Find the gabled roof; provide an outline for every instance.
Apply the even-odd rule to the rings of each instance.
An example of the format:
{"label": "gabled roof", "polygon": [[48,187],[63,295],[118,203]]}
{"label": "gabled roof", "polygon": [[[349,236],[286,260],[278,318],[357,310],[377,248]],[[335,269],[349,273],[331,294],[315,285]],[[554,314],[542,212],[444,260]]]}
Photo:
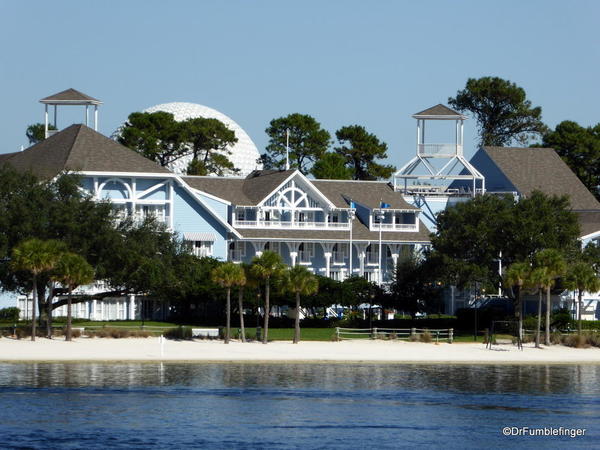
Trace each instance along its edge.
{"label": "gabled roof", "polygon": [[482,147],[486,153],[521,194],[526,196],[535,190],[539,190],[548,195],[569,195],[572,209],[578,211],[600,210],[600,204],[592,194],[553,149],[549,148]]}
{"label": "gabled roof", "polygon": [[6,153],[0,154],[0,165],[5,163],[6,162],[13,156],[17,154],[18,154],[18,152],[15,152],[11,153]]}
{"label": "gabled roof", "polygon": [[101,101],[85,94],[75,89],[70,88],[63,91],[44,98],[40,100],[41,103],[50,104],[69,104],[73,105],[82,104],[87,104],[98,105],[103,103]]}
{"label": "gabled roof", "polygon": [[41,178],[51,178],[63,171],[129,172],[166,174],[171,172],[152,161],[84,125],[74,124],[25,150],[15,154],[6,161],[18,171],[29,171]]}
{"label": "gabled roof", "polygon": [[290,170],[279,171],[275,170],[256,170],[250,173],[246,178],[244,184],[244,194],[255,204],[261,201],[293,174],[295,173],[295,170]]}
{"label": "gabled roof", "polygon": [[252,172],[245,178],[230,178],[206,176],[202,177],[182,177],[189,185],[195,189],[205,192],[228,201],[235,205],[256,205],[288,178],[296,171],[294,170],[279,171],[275,170],[257,170]]}
{"label": "gabled roof", "polygon": [[587,211],[583,212],[578,212],[577,214],[580,227],[580,237],[586,237],[596,233],[600,232],[600,211]]}
{"label": "gabled roof", "polygon": [[332,180],[311,180],[315,187],[327,197],[336,207],[343,208],[349,208],[350,199],[355,202],[371,208],[379,208],[382,201],[390,205],[391,209],[403,209],[418,210],[418,208],[407,203],[400,192],[395,192],[389,183],[381,181],[354,181]]}
{"label": "gabled roof", "polygon": [[466,116],[442,104],[437,105],[417,113],[412,116],[413,118],[417,118],[444,119],[466,119]]}

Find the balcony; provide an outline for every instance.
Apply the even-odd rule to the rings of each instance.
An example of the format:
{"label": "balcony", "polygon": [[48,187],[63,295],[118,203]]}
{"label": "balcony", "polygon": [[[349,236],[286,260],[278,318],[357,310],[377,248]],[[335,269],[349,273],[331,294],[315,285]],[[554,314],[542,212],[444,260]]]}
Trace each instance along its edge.
{"label": "balcony", "polygon": [[418,231],[418,224],[406,224],[384,223],[372,223],[371,231],[379,231],[380,229],[383,231],[402,231],[407,232],[414,231]]}
{"label": "balcony", "polygon": [[421,156],[446,157],[450,157],[455,156],[462,153],[462,145],[442,143],[430,143],[426,144],[418,144],[418,154]]}
{"label": "balcony", "polygon": [[333,229],[338,230],[342,229],[349,230],[351,226],[346,222],[328,222],[306,221],[288,221],[266,220],[238,220],[234,218],[232,225],[235,228],[259,228],[282,229],[311,229],[315,230],[328,229]]}

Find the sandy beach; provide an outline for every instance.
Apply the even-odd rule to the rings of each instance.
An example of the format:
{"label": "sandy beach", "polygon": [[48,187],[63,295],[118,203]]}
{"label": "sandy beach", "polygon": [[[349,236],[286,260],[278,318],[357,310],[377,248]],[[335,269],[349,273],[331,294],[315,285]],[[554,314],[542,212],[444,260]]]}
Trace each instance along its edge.
{"label": "sandy beach", "polygon": [[558,345],[536,350],[531,343],[526,345],[522,351],[511,345],[499,345],[490,350],[480,343],[429,344],[398,341],[384,341],[302,342],[296,345],[285,341],[277,341],[264,345],[258,342],[244,343],[234,341],[227,345],[220,341],[197,340],[191,341],[181,341],[163,340],[162,347],[160,338],[101,339],[97,338],[80,338],[70,342],[59,339],[51,340],[41,338],[36,341],[1,338],[0,343],[0,361],[6,362],[85,361],[134,361],[247,362],[345,362],[353,363],[366,362],[393,363],[467,363],[472,364],[505,363],[564,364],[583,363],[600,364],[600,348],[576,349]]}

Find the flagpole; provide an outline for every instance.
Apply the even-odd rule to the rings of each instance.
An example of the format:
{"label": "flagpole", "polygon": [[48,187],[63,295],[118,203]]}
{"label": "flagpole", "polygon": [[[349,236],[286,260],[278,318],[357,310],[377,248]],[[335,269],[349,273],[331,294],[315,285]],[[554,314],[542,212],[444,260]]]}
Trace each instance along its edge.
{"label": "flagpole", "polygon": [[353,276],[353,226],[354,212],[352,209],[353,202],[350,199],[350,206],[351,208],[348,213],[350,232],[349,255],[349,276]]}
{"label": "flagpole", "polygon": [[384,215],[381,209],[380,208],[378,219],[379,217],[379,283],[378,283],[381,288],[382,282],[382,229],[382,223],[384,216]]}
{"label": "flagpole", "polygon": [[289,128],[287,128],[286,131],[286,170],[288,170],[290,169],[289,158]]}

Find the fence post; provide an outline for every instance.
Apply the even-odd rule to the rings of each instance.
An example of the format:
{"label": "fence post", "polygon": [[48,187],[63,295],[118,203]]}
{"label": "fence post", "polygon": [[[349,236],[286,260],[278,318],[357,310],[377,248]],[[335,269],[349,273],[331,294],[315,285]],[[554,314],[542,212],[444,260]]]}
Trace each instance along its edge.
{"label": "fence post", "polygon": [[448,331],[448,341],[451,345],[453,342],[453,332],[454,332],[453,328],[450,328]]}
{"label": "fence post", "polygon": [[436,330],[436,344],[440,343],[439,342],[439,330]]}
{"label": "fence post", "polygon": [[410,330],[410,334],[411,338],[414,338],[416,335],[416,328],[411,328]]}
{"label": "fence post", "polygon": [[340,334],[339,327],[336,327],[336,341],[340,341]]}
{"label": "fence post", "polygon": [[372,337],[372,339],[376,339],[377,337],[377,327],[376,327],[372,329],[371,339]]}

